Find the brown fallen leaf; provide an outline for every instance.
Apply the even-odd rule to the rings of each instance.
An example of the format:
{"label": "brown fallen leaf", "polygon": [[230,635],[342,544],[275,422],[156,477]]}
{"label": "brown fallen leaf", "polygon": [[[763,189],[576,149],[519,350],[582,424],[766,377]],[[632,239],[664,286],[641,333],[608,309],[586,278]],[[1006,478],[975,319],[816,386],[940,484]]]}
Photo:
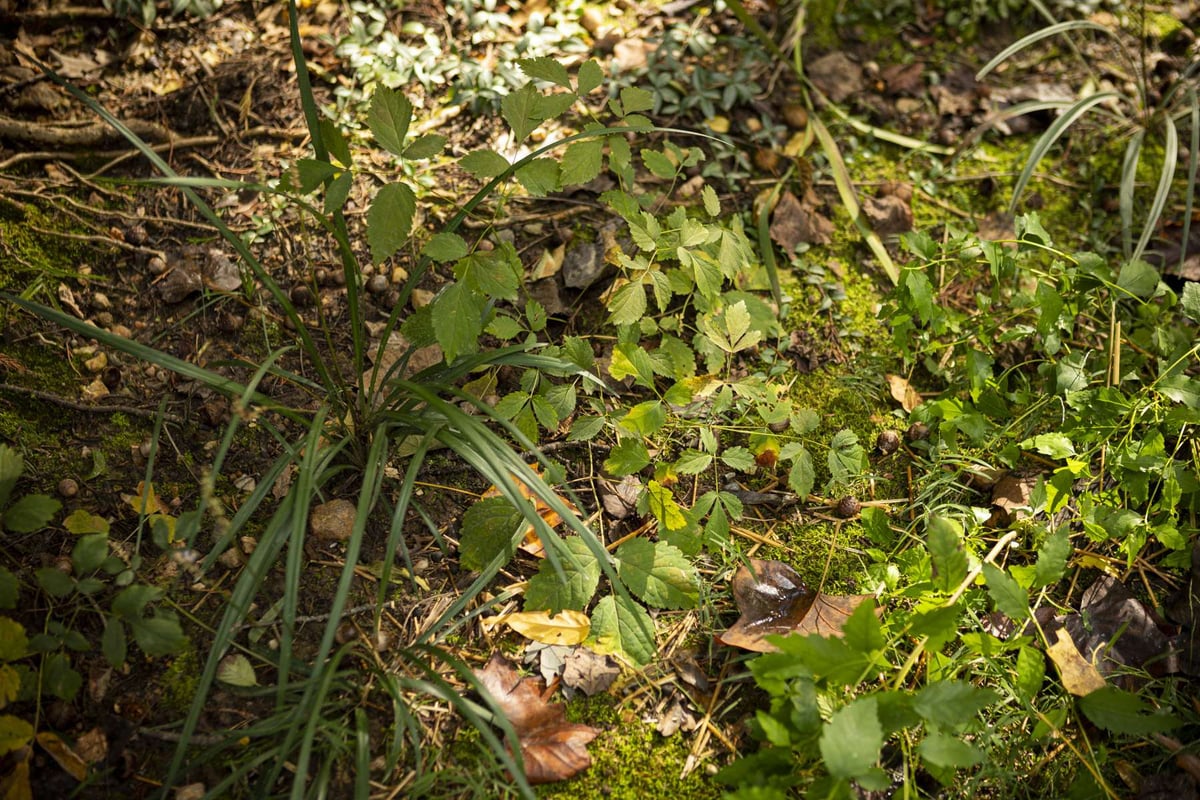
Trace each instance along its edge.
{"label": "brown fallen leaf", "polygon": [[54,733],[50,732],[39,732],[36,736],[36,741],[53,759],[59,766],[77,781],[84,781],[88,773],[88,765],[70,746]]}
{"label": "brown fallen leaf", "polygon": [[803,202],[790,192],[784,192],[780,197],[772,213],[769,230],[770,238],[786,250],[793,250],[802,243],[827,244],[832,240],[833,227],[831,221],[816,211],[817,203],[816,198],[807,196]]}
{"label": "brown fallen leaf", "polygon": [[1031,500],[1032,494],[1040,478],[1038,474],[1028,475],[1020,475],[1009,473],[997,481],[993,487],[991,502],[994,510],[989,522],[993,527],[1005,527],[1014,522],[1031,516]]}
{"label": "brown fallen leaf", "polygon": [[549,703],[543,698],[544,684],[540,678],[522,677],[508,660],[498,653],[494,653],[483,670],[476,670],[476,674],[487,691],[493,698],[517,734],[527,778],[532,785],[567,780],[590,766],[592,760],[585,746],[599,734],[599,729],[566,721],[564,704]]}
{"label": "brown fallen leaf", "polygon": [[843,624],[859,605],[871,599],[871,595],[838,596],[809,591],[793,568],[782,562],[751,559],[749,566],[741,565],[734,577],[732,587],[734,597],[741,615],[735,624],[717,638],[721,643],[756,652],[776,652],[778,648],[764,639],[769,635],[814,634],[829,637],[840,636]]}
{"label": "brown fallen leaf", "polygon": [[[553,529],[562,522],[561,516],[542,501],[539,497],[535,497],[531,489],[523,482],[519,480],[514,476],[510,476],[516,485],[520,495],[533,503],[536,511],[549,528]],[[520,549],[538,558],[546,557],[544,547],[536,532],[535,526],[531,523],[527,527]],[[492,484],[480,497],[485,498],[501,496],[500,488]],[[577,513],[577,507],[567,498],[557,495],[572,513]],[[540,476],[539,466],[535,463],[529,465],[532,470]]]}
{"label": "brown fallen leaf", "polygon": [[596,653],[586,647],[577,647],[564,661],[562,681],[565,686],[581,691],[588,697],[608,689],[619,675],[620,671],[615,662],[607,656]]}
{"label": "brown fallen leaf", "polygon": [[911,412],[921,404],[921,398],[919,394],[903,376],[888,374],[886,377],[891,395],[901,406],[907,412]]}

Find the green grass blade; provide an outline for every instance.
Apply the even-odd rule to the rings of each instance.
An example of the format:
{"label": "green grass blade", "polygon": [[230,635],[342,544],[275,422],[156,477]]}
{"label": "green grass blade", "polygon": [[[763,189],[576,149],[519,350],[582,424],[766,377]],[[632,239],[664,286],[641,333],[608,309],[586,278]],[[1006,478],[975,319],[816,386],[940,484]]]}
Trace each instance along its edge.
{"label": "green grass blade", "polygon": [[900,275],[899,271],[879,236],[873,231],[861,212],[856,196],[852,180],[835,141],[829,131],[817,116],[810,115],[809,122],[827,159],[843,205],[887,276],[894,286],[898,283]]}
{"label": "green grass blade", "polygon": [[1119,96],[1116,92],[1109,91],[1095,94],[1077,101],[1064,112],[1044,133],[1034,145],[1014,188],[1013,197],[1009,208],[1010,212],[1015,211],[1017,203],[1038,164],[1054,144],[1067,130],[1072,125],[1093,107]]}
{"label": "green grass blade", "polygon": [[1026,36],[1006,48],[994,57],[977,72],[975,77],[978,82],[997,67],[1017,53],[1037,43],[1054,36],[1076,30],[1091,30],[1100,32],[1116,38],[1115,32],[1096,23],[1086,20],[1071,20],[1054,24]]}
{"label": "green grass blade", "polygon": [[[1178,156],[1178,133],[1174,121],[1168,116],[1164,116],[1165,133],[1163,165],[1147,217],[1142,224],[1142,232],[1131,256],[1132,260],[1140,259],[1154,232],[1168,198],[1177,166]],[[1186,240],[1184,240],[1184,249],[1186,249]]]}
{"label": "green grass blade", "polygon": [[1189,89],[1188,96],[1190,137],[1189,155],[1186,179],[1185,202],[1179,260],[1179,273],[1183,274],[1183,267],[1188,255],[1188,246],[1194,206],[1197,177],[1197,168],[1200,163],[1200,106],[1195,89]]}
{"label": "green grass blade", "polygon": [[1127,143],[1122,163],[1118,195],[1118,208],[1122,239],[1122,252],[1127,259],[1131,257],[1133,236],[1132,235],[1133,205],[1136,188],[1137,169],[1140,162],[1140,156],[1145,134],[1145,129],[1138,129]]}

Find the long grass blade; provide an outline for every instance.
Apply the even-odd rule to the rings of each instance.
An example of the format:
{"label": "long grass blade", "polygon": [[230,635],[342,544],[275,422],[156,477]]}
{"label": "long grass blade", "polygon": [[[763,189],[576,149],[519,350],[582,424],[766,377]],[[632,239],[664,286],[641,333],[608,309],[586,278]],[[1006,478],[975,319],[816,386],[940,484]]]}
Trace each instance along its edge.
{"label": "long grass blade", "polygon": [[1078,101],[1065,111],[1045,132],[1034,145],[1014,188],[1012,200],[1010,204],[1010,212],[1015,211],[1016,206],[1037,165],[1067,129],[1092,108],[1119,95],[1115,92],[1110,91],[1095,94]]}
{"label": "long grass blade", "polygon": [[1145,133],[1145,129],[1138,129],[1131,137],[1127,144],[1123,158],[1118,194],[1118,209],[1122,238],[1122,252],[1126,259],[1131,258],[1132,248],[1133,206],[1136,189],[1136,177]]}
{"label": "long grass blade", "polygon": [[1198,164],[1200,164],[1200,106],[1195,89],[1189,89],[1188,95],[1190,139],[1189,148],[1188,170],[1186,178],[1185,202],[1178,270],[1181,275],[1188,255],[1190,237],[1190,230],[1194,206]]}
{"label": "long grass blade", "polygon": [[[1140,259],[1153,235],[1168,198],[1177,166],[1178,156],[1178,134],[1174,121],[1168,116],[1164,116],[1165,134],[1163,164],[1148,215],[1143,222],[1142,232],[1131,256],[1133,260]],[[1186,239],[1183,246],[1186,250]]]}
{"label": "long grass blade", "polygon": [[835,141],[829,131],[817,116],[810,115],[809,121],[827,159],[843,205],[876,258],[884,272],[894,285],[898,284],[900,275],[899,271],[879,236],[873,231],[861,212],[856,196],[851,177]]}
{"label": "long grass blade", "polygon": [[1097,31],[1116,38],[1116,33],[1108,28],[1087,20],[1069,20],[1048,26],[1024,37],[1006,48],[994,57],[977,72],[975,77],[977,81],[982,79],[997,67],[1017,53],[1037,43],[1060,34],[1076,30],[1088,30]]}

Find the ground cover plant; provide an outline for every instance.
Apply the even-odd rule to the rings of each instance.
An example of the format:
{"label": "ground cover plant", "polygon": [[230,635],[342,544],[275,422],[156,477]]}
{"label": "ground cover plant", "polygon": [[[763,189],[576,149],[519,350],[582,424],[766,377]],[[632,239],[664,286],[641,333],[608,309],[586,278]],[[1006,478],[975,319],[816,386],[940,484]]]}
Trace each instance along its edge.
{"label": "ground cover plant", "polygon": [[[898,39],[887,10],[669,4],[667,9],[453,2],[446,9],[324,6],[223,10],[206,24],[224,53],[254,54],[269,71],[185,73],[194,21],[121,43],[127,65],[52,52],[53,36],[12,40],[22,76],[2,90],[51,115],[71,101],[119,137],[68,139],[64,125],[9,120],[5,139],[56,142],[62,152],[0,151],[3,168],[39,183],[3,185],[5,340],[0,426],[0,630],[0,780],[5,796],[390,796],[1107,797],[1195,793],[1197,542],[1198,286],[1192,223],[1200,117],[1195,98],[1195,9],[1118,8],[1059,23],[1069,7],[1009,8],[947,3],[906,10]],[[141,121],[130,69],[140,63],[178,131]],[[996,41],[952,37],[1009,17],[1020,22]],[[219,146],[222,163],[188,151]],[[212,123],[233,137],[198,135]]]}

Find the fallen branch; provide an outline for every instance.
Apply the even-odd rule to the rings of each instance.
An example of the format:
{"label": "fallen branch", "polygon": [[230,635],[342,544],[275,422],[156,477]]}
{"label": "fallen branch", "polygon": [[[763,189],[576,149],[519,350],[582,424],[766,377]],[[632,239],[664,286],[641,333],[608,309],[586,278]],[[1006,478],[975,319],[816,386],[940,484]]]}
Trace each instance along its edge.
{"label": "fallen branch", "polygon": [[[121,139],[121,134],[104,122],[92,122],[43,124],[0,115],[0,138],[46,146],[81,147],[93,147]],[[122,123],[143,139],[155,142],[168,142],[180,138],[164,127],[146,120],[132,119]]]}

